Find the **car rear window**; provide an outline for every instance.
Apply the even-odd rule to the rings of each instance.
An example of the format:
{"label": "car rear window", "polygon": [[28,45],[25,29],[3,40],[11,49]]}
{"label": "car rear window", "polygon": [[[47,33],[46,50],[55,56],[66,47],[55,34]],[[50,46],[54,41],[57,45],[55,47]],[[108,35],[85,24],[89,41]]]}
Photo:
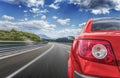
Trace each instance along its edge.
{"label": "car rear window", "polygon": [[118,21],[101,21],[99,22],[93,22],[92,27],[92,31],[96,31],[99,30],[97,31],[102,30],[120,30],[120,22]]}

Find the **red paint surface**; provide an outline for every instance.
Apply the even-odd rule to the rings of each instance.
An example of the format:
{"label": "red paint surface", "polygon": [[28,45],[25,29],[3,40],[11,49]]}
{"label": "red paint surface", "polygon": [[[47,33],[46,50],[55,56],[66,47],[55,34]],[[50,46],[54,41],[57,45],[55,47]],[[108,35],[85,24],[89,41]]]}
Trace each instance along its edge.
{"label": "red paint surface", "polygon": [[[76,37],[71,48],[71,50],[68,61],[68,77],[70,78],[74,78],[74,71],[76,71],[84,75],[88,75],[93,76],[105,78],[107,77],[108,78],[120,78],[120,30],[115,30],[99,31],[91,31],[92,23],[92,19],[90,19],[86,24],[86,25],[83,31],[80,35]],[[83,40],[81,39],[94,40],[101,40],[109,42],[114,57],[113,57],[115,60],[115,64],[111,65],[103,63],[95,62],[84,58],[80,56],[79,51],[79,40]]]}

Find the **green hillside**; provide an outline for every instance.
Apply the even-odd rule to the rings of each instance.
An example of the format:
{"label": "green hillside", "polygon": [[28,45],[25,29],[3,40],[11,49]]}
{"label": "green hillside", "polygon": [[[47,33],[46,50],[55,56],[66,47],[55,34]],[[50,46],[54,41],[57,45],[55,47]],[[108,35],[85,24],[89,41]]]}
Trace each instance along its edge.
{"label": "green hillside", "polygon": [[34,34],[20,31],[14,30],[16,29],[13,29],[9,31],[0,30],[0,40],[5,40],[18,41],[25,41],[29,40],[37,42],[41,41],[40,37]]}

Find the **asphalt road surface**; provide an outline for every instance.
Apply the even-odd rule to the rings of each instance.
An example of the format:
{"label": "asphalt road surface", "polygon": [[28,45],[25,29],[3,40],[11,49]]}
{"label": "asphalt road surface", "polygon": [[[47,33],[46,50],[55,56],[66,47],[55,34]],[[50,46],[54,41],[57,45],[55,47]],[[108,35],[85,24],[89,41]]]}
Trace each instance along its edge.
{"label": "asphalt road surface", "polygon": [[0,78],[67,78],[67,61],[70,49],[70,46],[68,45],[66,45],[58,43],[50,43],[44,46],[40,46],[39,48],[29,51],[27,51],[21,54],[10,55],[10,56],[3,58],[0,57]]}

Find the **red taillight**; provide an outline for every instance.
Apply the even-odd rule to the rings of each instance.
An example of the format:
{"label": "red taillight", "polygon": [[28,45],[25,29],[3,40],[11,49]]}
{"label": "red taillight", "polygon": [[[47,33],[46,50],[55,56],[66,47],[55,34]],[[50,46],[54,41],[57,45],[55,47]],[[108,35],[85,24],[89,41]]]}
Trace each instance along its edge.
{"label": "red taillight", "polygon": [[112,65],[116,65],[115,57],[112,50],[110,43],[108,41],[98,40],[86,40],[82,39],[84,40],[79,40],[79,46],[78,50],[79,48],[79,53],[80,57],[81,57],[87,60],[100,63]]}

